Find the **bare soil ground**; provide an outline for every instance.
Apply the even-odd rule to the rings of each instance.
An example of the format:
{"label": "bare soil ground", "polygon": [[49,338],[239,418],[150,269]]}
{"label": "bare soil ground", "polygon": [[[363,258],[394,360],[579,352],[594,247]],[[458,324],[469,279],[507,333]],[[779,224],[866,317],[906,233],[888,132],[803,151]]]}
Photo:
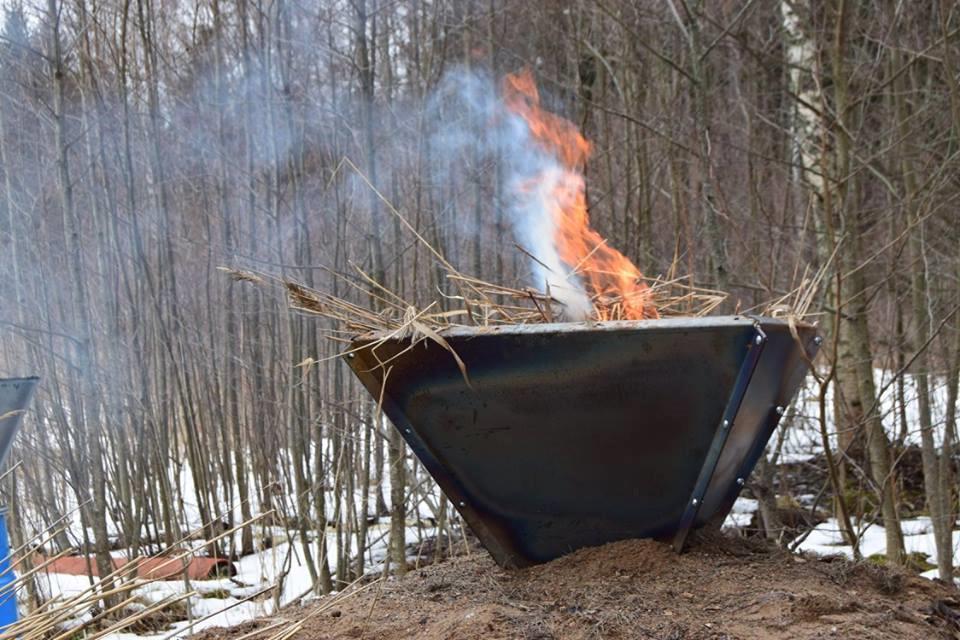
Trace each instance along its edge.
{"label": "bare soil ground", "polygon": [[547,564],[518,571],[500,570],[482,549],[410,573],[404,578],[381,581],[300,607],[286,609],[277,616],[229,630],[211,630],[202,634],[206,640],[269,638],[287,629],[298,640],[382,639],[387,640],[411,638],[473,640],[513,639],[660,638],[667,639],[780,638],[960,638],[960,592],[952,586],[865,563],[853,563],[843,559],[792,555],[764,544],[715,535],[695,540],[691,549],[678,557],[667,545],[649,540],[632,540],[579,551]]}

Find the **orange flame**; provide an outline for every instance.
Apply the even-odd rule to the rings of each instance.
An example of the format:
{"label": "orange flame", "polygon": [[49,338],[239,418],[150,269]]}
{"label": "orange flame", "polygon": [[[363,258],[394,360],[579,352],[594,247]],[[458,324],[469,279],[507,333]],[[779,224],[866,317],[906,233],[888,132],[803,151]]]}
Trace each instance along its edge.
{"label": "orange flame", "polygon": [[591,144],[571,121],[541,108],[539,94],[531,72],[527,69],[515,74],[509,74],[504,78],[502,92],[506,107],[525,121],[533,138],[543,150],[556,159],[562,172],[553,193],[542,199],[543,206],[549,209],[555,225],[554,243],[560,258],[584,283],[598,319],[643,319],[658,318],[659,314],[652,300],[652,293],[639,269],[626,257],[608,244],[590,225],[586,199],[583,168],[591,150]]}

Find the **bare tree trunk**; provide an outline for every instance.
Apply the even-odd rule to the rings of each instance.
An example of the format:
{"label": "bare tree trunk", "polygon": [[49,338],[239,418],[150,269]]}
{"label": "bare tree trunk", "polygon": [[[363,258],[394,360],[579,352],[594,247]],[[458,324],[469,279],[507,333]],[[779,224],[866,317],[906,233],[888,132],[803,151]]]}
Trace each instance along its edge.
{"label": "bare tree trunk", "polygon": [[824,174],[835,176],[836,189],[825,189],[825,217],[831,222],[837,218],[848,234],[840,251],[840,264],[847,276],[837,291],[837,307],[843,309],[839,329],[842,343],[846,341],[850,354],[843,359],[850,363],[850,375],[841,379],[840,388],[857,421],[864,424],[871,476],[879,498],[886,538],[887,561],[899,565],[903,558],[903,542],[895,493],[896,481],[888,441],[880,416],[873,373],[873,359],[868,322],[867,285],[863,268],[862,236],[856,231],[861,227],[862,208],[853,199],[857,192],[853,184],[855,177],[852,171],[848,91],[847,38],[850,16],[846,0],[837,0],[832,9],[835,15],[834,38],[830,53],[834,86],[833,99],[836,122],[831,124],[835,147],[833,167],[825,167]]}
{"label": "bare tree trunk", "polygon": [[[78,323],[75,354],[77,375],[82,398],[73,408],[72,419],[76,421],[79,429],[87,431],[87,461],[91,475],[92,506],[87,510],[93,532],[97,567],[100,575],[106,577],[114,569],[109,553],[109,541],[106,520],[106,484],[101,438],[100,410],[92,338],[92,323],[86,283],[83,276],[85,272],[81,251],[80,227],[74,206],[66,128],[65,99],[64,95],[66,78],[62,60],[60,37],[61,9],[55,0],[47,0],[47,10],[50,27],[49,40],[49,57],[53,79],[54,99],[53,108],[60,203],[63,213],[65,244],[71,268]],[[100,587],[107,592],[111,587],[111,581],[104,577]],[[112,606],[113,600],[107,597],[104,604],[105,608]]]}
{"label": "bare tree trunk", "polygon": [[[678,10],[671,0],[670,6],[683,31],[689,51],[689,77],[692,112],[699,158],[697,165],[698,203],[703,214],[705,238],[708,246],[710,282],[713,287],[723,291],[729,291],[729,278],[725,245],[720,224],[720,216],[715,195],[710,105],[711,81],[702,34],[701,14],[705,9],[701,0],[688,4],[683,2]],[[681,9],[685,15],[680,15]]]}
{"label": "bare tree trunk", "polygon": [[[933,526],[937,554],[939,578],[952,583],[953,568],[952,521],[948,517],[950,509],[941,491],[940,464],[936,450],[928,373],[930,365],[927,355],[927,346],[930,336],[932,318],[928,314],[928,287],[926,271],[928,260],[924,243],[924,226],[919,208],[917,177],[912,161],[913,153],[903,92],[910,90],[908,79],[911,74],[903,74],[897,85],[901,89],[895,93],[896,108],[902,140],[901,161],[904,189],[904,205],[914,228],[909,231],[909,245],[911,258],[911,297],[913,318],[916,334],[916,348],[922,350],[916,355],[914,376],[917,386],[918,415],[920,426],[922,464],[926,502]],[[900,67],[899,56],[894,52],[891,64],[895,70]]]}

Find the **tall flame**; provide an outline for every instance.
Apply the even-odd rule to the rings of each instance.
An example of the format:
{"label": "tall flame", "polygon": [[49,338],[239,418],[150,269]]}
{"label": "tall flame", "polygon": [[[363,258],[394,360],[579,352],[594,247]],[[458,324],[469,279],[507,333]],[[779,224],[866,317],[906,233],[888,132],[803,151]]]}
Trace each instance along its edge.
{"label": "tall flame", "polygon": [[591,144],[569,120],[544,110],[540,105],[540,96],[531,72],[524,70],[516,74],[509,74],[503,79],[502,94],[506,108],[526,122],[531,137],[544,152],[556,160],[556,166],[543,171],[523,187],[529,197],[538,198],[537,205],[549,212],[553,227],[553,244],[563,265],[570,270],[570,277],[578,276],[582,281],[593,310],[581,310],[583,315],[594,315],[599,320],[659,318],[659,314],[652,301],[652,293],[639,269],[626,257],[608,244],[589,224],[583,170],[591,151]]}

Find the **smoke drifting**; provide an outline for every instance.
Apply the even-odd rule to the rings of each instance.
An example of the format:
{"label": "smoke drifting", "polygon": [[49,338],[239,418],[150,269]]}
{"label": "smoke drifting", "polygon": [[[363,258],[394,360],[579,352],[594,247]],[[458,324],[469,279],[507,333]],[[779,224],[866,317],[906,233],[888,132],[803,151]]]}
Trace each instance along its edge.
{"label": "smoke drifting", "polygon": [[[506,195],[502,206],[518,243],[536,259],[530,260],[532,286],[547,290],[565,306],[565,314],[571,319],[587,319],[592,313],[593,307],[580,279],[561,257],[555,240],[558,232],[554,211],[567,205],[562,199],[576,192],[578,186],[569,184],[569,172],[556,154],[538,142],[529,125],[504,97],[503,90],[491,75],[483,72],[460,69],[446,74],[429,108],[434,115],[442,105],[443,111],[459,113],[459,119],[442,123],[434,134],[434,142],[441,158],[457,157],[467,152],[479,153],[492,163],[499,163],[504,179]],[[445,161],[441,170],[448,171],[450,166]],[[482,132],[479,138],[470,132]],[[581,174],[579,189],[583,187]]]}
{"label": "smoke drifting", "polygon": [[584,167],[591,151],[591,144],[571,121],[542,108],[539,94],[531,72],[525,70],[516,74],[508,74],[498,87],[487,77],[462,71],[454,75],[440,93],[449,92],[460,103],[471,130],[484,132],[479,140],[441,133],[449,143],[478,146],[504,169],[508,196],[503,205],[519,242],[532,255],[533,285],[548,290],[564,307],[564,314],[569,320],[602,319],[641,319],[658,317],[650,290],[638,268],[591,227],[587,207]]}

